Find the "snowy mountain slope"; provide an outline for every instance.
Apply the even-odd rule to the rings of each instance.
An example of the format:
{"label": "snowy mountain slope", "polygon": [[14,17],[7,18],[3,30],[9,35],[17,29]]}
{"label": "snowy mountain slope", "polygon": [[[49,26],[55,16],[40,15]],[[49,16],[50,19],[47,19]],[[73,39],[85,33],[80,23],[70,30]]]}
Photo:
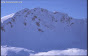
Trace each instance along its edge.
{"label": "snowy mountain slope", "polygon": [[12,17],[13,17],[14,13],[11,14],[6,16],[5,16],[1,18],[1,22],[3,23],[3,21],[4,21]]}
{"label": "snowy mountain slope", "polygon": [[20,11],[19,11],[12,16],[7,18],[4,22],[2,18],[1,21],[2,21],[1,28],[2,32],[1,33],[1,44],[4,45],[12,46],[17,47],[22,47],[36,51],[44,51],[61,49],[74,48],[78,48],[87,49],[86,45],[87,43],[87,27],[86,20],[82,19],[75,19],[71,17],[70,17],[66,14],[59,12],[51,12],[45,9],[41,8],[36,8],[29,10],[31,9],[24,8],[26,9],[24,9]]}

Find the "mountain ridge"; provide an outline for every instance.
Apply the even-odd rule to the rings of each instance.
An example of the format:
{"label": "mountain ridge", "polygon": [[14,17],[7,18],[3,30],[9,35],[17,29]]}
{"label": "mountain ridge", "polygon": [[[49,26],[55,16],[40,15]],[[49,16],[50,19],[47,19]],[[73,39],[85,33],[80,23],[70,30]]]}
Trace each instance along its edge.
{"label": "mountain ridge", "polygon": [[[11,20],[11,22],[7,22],[6,24],[11,24],[11,27],[14,27],[12,26],[12,22],[15,22],[15,18],[20,16],[24,16],[25,18],[27,18],[27,16],[29,16],[29,15],[31,16],[30,14],[33,14],[33,13],[36,14],[31,18],[33,22],[37,18],[38,15],[37,15],[37,13],[39,13],[40,12],[42,16],[43,14],[46,13],[46,14],[50,14],[47,17],[49,16],[49,17],[52,17],[49,20],[51,20],[52,22],[54,21],[57,22],[57,21],[60,21],[64,23],[65,20],[67,23],[70,23],[70,25],[74,24],[73,22],[72,23],[69,22],[74,18],[70,17],[67,14],[64,14],[59,12],[48,12],[48,10],[42,8],[35,8],[30,10],[28,8],[26,8],[19,11],[17,13],[15,13],[6,16],[8,16],[2,17],[1,22],[3,22],[3,21],[8,21],[8,19]],[[56,15],[61,15],[59,17],[63,17],[58,19],[58,18],[55,18],[55,13]],[[39,22],[36,22],[36,24],[37,26],[40,26]],[[27,24],[26,22],[23,23],[25,25]],[[48,27],[47,25],[44,26]],[[26,19],[23,20],[26,21]],[[39,31],[42,31],[39,29]],[[40,21],[40,19],[38,19]],[[24,14],[24,15],[21,15]],[[43,13],[43,12],[45,12]],[[10,19],[10,18],[12,18]],[[32,11],[32,12],[31,12]],[[36,11],[37,11],[37,12]],[[36,12],[36,13],[35,12]],[[43,13],[43,14],[42,13]],[[52,13],[52,14],[51,14]],[[36,15],[37,15],[37,16]],[[54,15],[54,16],[53,15]],[[45,19],[46,20],[46,19]],[[3,27],[2,27],[3,28]],[[43,32],[43,31],[42,32]]]}

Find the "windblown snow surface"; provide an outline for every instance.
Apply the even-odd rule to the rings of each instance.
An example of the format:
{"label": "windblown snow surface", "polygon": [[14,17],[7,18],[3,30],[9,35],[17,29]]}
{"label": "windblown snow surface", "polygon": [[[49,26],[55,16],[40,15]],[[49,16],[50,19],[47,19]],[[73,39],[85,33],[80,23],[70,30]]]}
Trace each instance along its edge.
{"label": "windblown snow surface", "polygon": [[1,49],[1,55],[3,56],[7,55],[10,56],[17,55],[15,56],[23,55],[30,56],[43,55],[47,56],[45,55],[50,55],[54,56],[57,55],[70,55],[68,56],[75,55],[87,55],[87,20],[85,19],[75,19],[71,17],[64,13],[58,12],[52,12],[42,8],[38,8],[30,9],[24,8],[26,9],[23,9],[15,13],[5,16],[1,18],[1,46],[2,44]]}

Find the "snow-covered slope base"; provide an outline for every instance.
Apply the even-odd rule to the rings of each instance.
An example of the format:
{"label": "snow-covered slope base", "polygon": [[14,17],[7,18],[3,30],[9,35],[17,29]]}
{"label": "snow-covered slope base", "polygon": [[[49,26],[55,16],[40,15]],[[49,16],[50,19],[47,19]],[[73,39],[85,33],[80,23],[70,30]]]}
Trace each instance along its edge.
{"label": "snow-covered slope base", "polygon": [[56,55],[63,56],[87,56],[87,50],[84,49],[72,48],[64,50],[53,50],[46,52],[39,52],[37,53],[34,51],[23,48],[17,47],[13,47],[1,46],[1,55],[4,56],[58,56]]}
{"label": "snow-covered slope base", "polygon": [[45,9],[39,8],[35,8],[30,10],[26,8],[27,9],[24,9],[13,14],[9,17],[9,16],[6,18],[0,20],[2,21],[1,28],[2,32],[1,33],[1,44],[4,45],[18,47],[22,47],[28,49],[33,50],[37,52],[44,51],[56,50],[60,50],[70,48],[76,48],[87,49],[87,24],[86,20],[82,19],[75,19],[71,17],[70,17],[66,14],[59,12],[51,12]]}

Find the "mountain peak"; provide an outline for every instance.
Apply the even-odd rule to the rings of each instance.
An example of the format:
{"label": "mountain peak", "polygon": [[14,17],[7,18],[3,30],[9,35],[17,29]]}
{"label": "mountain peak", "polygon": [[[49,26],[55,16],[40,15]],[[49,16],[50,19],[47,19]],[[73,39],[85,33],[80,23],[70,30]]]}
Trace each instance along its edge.
{"label": "mountain peak", "polygon": [[[74,19],[63,13],[59,12],[54,12],[56,13],[47,10],[45,9],[39,8],[35,8],[33,9],[24,9],[19,11],[15,13],[10,16],[4,17],[8,20],[4,20],[2,24],[1,25],[1,30],[2,36],[1,34],[2,39],[1,37],[2,41],[2,45],[16,46],[20,47],[24,47],[28,49],[37,50],[42,50],[42,48],[44,48],[43,50],[50,50],[49,46],[50,47],[54,50],[55,49],[64,49],[68,47],[71,48],[73,47],[86,48],[86,41],[85,41],[87,36],[86,33],[86,29],[87,27],[84,21],[85,20],[78,19]],[[2,18],[1,20],[3,20]],[[36,49],[35,47],[36,45]]]}

